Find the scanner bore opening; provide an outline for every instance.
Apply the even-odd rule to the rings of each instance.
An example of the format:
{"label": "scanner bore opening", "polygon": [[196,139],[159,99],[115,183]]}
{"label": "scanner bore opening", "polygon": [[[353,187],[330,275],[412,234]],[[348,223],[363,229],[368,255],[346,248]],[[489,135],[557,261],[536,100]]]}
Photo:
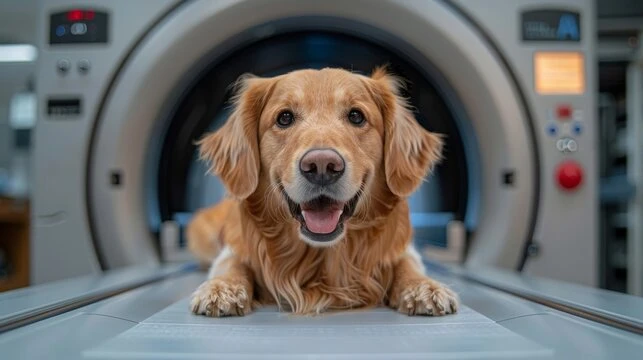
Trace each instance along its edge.
{"label": "scanner bore opening", "polygon": [[[438,84],[430,70],[422,66],[406,53],[391,46],[345,33],[326,31],[291,31],[275,35],[247,44],[211,61],[180,95],[167,119],[161,142],[157,168],[153,170],[151,180],[156,182],[154,200],[147,203],[156,208],[151,211],[150,230],[158,240],[161,222],[176,221],[183,230],[192,213],[200,208],[212,205],[222,198],[225,190],[214,176],[206,175],[206,164],[199,162],[194,142],[207,132],[218,128],[224,123],[230,111],[230,85],[241,75],[249,72],[259,76],[273,76],[297,69],[310,68],[337,67],[368,75],[374,67],[387,64],[392,72],[406,80],[407,88],[403,95],[409,98],[416,111],[416,119],[425,129],[446,135],[444,153],[445,158],[418,191],[409,199],[416,242],[421,246],[428,244],[446,246],[446,226],[452,220],[465,222],[468,232],[475,230],[475,220],[471,218],[471,200],[478,194],[472,194],[469,182],[476,175],[472,173],[472,145],[465,146],[463,139],[473,138],[461,125],[467,123],[463,111],[457,111],[458,102],[454,99],[445,100],[443,84]],[[179,246],[185,246],[182,234]]]}

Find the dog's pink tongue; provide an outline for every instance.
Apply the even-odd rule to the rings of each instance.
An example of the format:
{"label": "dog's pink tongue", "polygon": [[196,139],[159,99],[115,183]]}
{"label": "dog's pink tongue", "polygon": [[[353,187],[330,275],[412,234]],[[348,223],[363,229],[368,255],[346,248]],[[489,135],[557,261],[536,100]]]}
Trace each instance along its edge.
{"label": "dog's pink tongue", "polygon": [[333,232],[337,226],[343,209],[325,209],[323,210],[303,210],[302,214],[306,223],[308,230],[314,233],[323,234],[328,234]]}

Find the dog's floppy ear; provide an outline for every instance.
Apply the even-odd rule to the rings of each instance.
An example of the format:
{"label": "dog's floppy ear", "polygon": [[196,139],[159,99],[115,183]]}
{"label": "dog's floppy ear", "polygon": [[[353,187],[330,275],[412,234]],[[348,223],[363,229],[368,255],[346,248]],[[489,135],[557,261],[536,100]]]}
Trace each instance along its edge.
{"label": "dog's floppy ear", "polygon": [[210,163],[209,171],[219,177],[230,194],[239,199],[247,198],[256,190],[259,178],[260,162],[258,131],[259,119],[273,85],[274,81],[249,75],[244,75],[235,83],[234,110],[223,126],[215,132],[208,134],[197,143],[201,159]]}
{"label": "dog's floppy ear", "polygon": [[384,164],[387,185],[393,194],[402,197],[408,196],[416,190],[433,167],[441,158],[443,143],[441,136],[426,130],[417,122],[405,99],[401,97],[400,92],[402,85],[401,81],[387,73],[386,68],[376,68],[371,76],[372,93],[382,112],[384,123]]}

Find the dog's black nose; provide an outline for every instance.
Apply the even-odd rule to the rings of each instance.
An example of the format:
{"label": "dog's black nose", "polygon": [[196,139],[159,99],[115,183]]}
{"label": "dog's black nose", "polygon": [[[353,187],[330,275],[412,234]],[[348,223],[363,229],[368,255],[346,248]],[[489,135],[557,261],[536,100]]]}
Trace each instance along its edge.
{"label": "dog's black nose", "polygon": [[300,161],[300,172],[308,181],[314,184],[322,186],[333,184],[343,175],[345,167],[344,159],[335,150],[329,149],[314,149],[307,152]]}

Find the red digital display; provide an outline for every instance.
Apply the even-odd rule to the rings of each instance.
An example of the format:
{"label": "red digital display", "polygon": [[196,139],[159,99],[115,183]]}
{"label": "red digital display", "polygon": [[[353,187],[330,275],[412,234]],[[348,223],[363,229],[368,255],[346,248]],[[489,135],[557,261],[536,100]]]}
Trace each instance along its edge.
{"label": "red digital display", "polygon": [[95,12],[93,10],[89,10],[85,11],[76,9],[77,10],[72,10],[68,12],[67,13],[67,19],[70,21],[93,20],[95,16]]}
{"label": "red digital display", "polygon": [[104,44],[108,43],[109,27],[109,14],[96,8],[89,7],[74,6],[59,12],[50,13],[49,24],[49,42],[51,45],[64,44]]}

